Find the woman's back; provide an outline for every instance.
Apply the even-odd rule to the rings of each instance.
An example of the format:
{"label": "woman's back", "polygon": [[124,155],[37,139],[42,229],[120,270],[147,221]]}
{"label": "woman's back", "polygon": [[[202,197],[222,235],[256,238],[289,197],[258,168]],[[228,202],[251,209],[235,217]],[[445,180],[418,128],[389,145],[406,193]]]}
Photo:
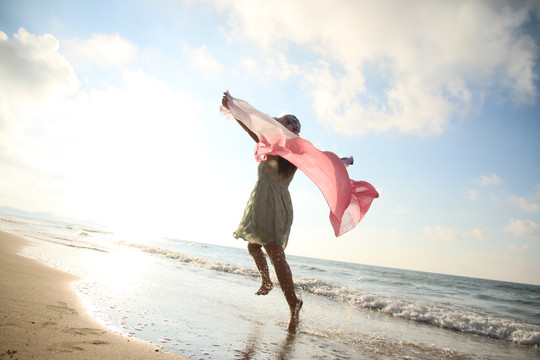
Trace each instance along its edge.
{"label": "woman's back", "polygon": [[258,175],[259,179],[266,179],[278,184],[287,188],[294,176],[295,172],[297,168],[292,164],[286,160],[280,157],[276,156],[269,155],[266,161],[260,163],[258,169]]}

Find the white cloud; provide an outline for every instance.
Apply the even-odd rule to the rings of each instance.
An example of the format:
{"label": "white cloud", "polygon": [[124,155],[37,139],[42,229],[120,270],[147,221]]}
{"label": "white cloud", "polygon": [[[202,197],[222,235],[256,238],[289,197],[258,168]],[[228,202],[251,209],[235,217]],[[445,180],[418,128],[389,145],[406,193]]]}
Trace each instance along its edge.
{"label": "white cloud", "polygon": [[138,47],[126,39],[122,38],[119,34],[93,34],[90,39],[84,40],[75,39],[73,40],[68,40],[64,42],[66,56],[72,61],[77,62],[90,62],[106,66],[115,65],[122,65],[134,59],[138,52]]}
{"label": "white cloud", "polygon": [[11,110],[9,104],[6,93],[0,92],[0,133],[6,133],[11,131],[13,124],[13,115]]}
{"label": "white cloud", "polygon": [[[193,190],[200,186],[210,189],[210,176],[203,176],[209,166],[200,162],[199,157],[211,159],[202,145],[202,122],[197,121],[203,107],[196,99],[141,71],[117,70],[121,78],[117,85],[106,84],[101,88],[79,87],[71,65],[59,52],[58,40],[51,35],[36,36],[21,30],[12,41],[0,33],[0,75],[0,101],[3,115],[7,114],[12,119],[10,131],[0,132],[0,197],[14,206],[31,210],[50,211],[65,215],[91,217],[105,223],[110,221],[153,225],[156,217],[167,218],[169,227],[178,222],[178,218],[186,219],[203,210],[196,210],[199,203],[194,197],[201,193]],[[52,91],[67,82],[69,91]],[[26,78],[23,69],[34,75]],[[31,84],[35,89],[26,91]],[[181,203],[190,205],[178,208]],[[15,73],[7,72],[14,67]]]}
{"label": "white cloud", "polygon": [[473,229],[472,231],[468,232],[456,229],[440,226],[426,226],[422,228],[423,233],[432,241],[455,241],[469,239],[475,239],[484,240],[485,238],[483,232],[479,229]]}
{"label": "white cloud", "polygon": [[495,174],[491,174],[493,175],[483,175],[478,178],[477,181],[478,184],[484,187],[491,186],[498,186],[504,184],[504,180],[497,175]]}
{"label": "white cloud", "polygon": [[184,52],[194,66],[200,70],[205,76],[214,76],[219,74],[223,70],[223,65],[211,55],[205,45],[198,48],[192,48],[187,45],[184,45]]}
{"label": "white cloud", "polygon": [[[202,146],[201,132],[197,120],[202,107],[199,102],[182,92],[173,90],[166,84],[140,71],[127,71],[123,73],[124,85],[120,87],[110,85],[105,89],[79,93],[76,97],[58,103],[54,113],[54,121],[43,121],[37,118],[26,119],[30,128],[39,128],[40,132],[31,136],[18,133],[10,136],[6,155],[12,164],[8,169],[9,176],[0,179],[0,187],[4,189],[18,189],[17,195],[0,192],[1,197],[22,208],[52,211],[62,214],[73,212],[82,217],[91,217],[104,224],[119,226],[139,225],[163,230],[193,216],[199,203],[195,197],[201,197],[199,187],[211,188],[204,175],[204,166],[198,158],[210,158]],[[28,98],[27,104],[31,107],[32,101]]]}
{"label": "white cloud", "polygon": [[285,55],[281,52],[277,52],[267,58],[266,64],[267,68],[266,73],[271,76],[276,77],[282,81],[286,80],[299,72],[299,68],[297,65],[289,63]]}
{"label": "white cloud", "polygon": [[532,202],[523,197],[519,197],[515,195],[510,195],[509,197],[508,195],[508,200],[512,205],[517,207],[527,212],[533,213],[538,212],[540,211],[540,204]]}
{"label": "white cloud", "polygon": [[[496,192],[491,192],[489,195],[492,201],[497,204],[516,208],[531,213],[535,213],[540,212],[540,194],[537,186],[533,193],[525,197],[516,195],[503,190]],[[491,176],[483,176],[477,179],[478,183],[483,186],[501,185],[505,182],[496,175]]]}
{"label": "white cloud", "polygon": [[[230,12],[230,22],[237,37],[248,38],[262,50],[263,57],[278,53],[286,55],[294,48],[295,60],[307,91],[312,96],[319,120],[344,133],[362,133],[368,131],[389,131],[403,133],[430,134],[443,132],[453,114],[465,111],[488,93],[495,91],[503,95],[507,93],[517,102],[532,102],[536,95],[534,64],[539,52],[533,38],[521,31],[532,10],[532,2],[516,4],[485,1],[454,1],[428,2],[424,1],[326,2],[276,0],[272,2],[245,0],[214,1],[217,7]],[[315,55],[319,60],[316,64],[300,59],[299,50]],[[370,85],[374,77],[383,87]]]}
{"label": "white cloud", "polygon": [[478,199],[480,194],[479,195],[479,191],[475,189],[471,189],[469,192],[469,198],[474,201]]}
{"label": "white cloud", "polygon": [[508,225],[506,226],[504,230],[509,233],[513,234],[517,236],[536,236],[540,235],[540,224],[528,220],[518,219],[514,219],[516,218],[510,220]]}
{"label": "white cloud", "polygon": [[278,79],[281,81],[286,81],[294,76],[298,75],[301,71],[299,66],[288,61],[287,57],[284,53],[276,52],[262,58],[246,57],[240,60],[240,64],[237,70],[240,76],[251,77],[249,78],[260,77],[266,79]]}
{"label": "white cloud", "polygon": [[520,253],[524,253],[528,251],[528,245],[526,244],[519,246],[515,244],[511,243],[509,246],[510,250],[514,252]]}
{"label": "white cloud", "polygon": [[40,124],[50,119],[46,114],[57,108],[58,102],[75,94],[80,87],[80,83],[71,64],[59,53],[59,41],[51,34],[37,35],[31,34],[22,27],[11,39],[4,33],[0,31],[0,144],[0,149],[3,165],[21,169],[29,169],[29,162],[19,154],[25,150],[25,146],[16,138],[31,128],[33,133],[40,132],[40,125],[32,124],[29,119],[34,118],[41,119]]}
{"label": "white cloud", "polygon": [[258,68],[257,61],[252,57],[246,57],[241,60],[240,63],[242,70],[250,74],[254,74],[256,73]]}
{"label": "white cloud", "polygon": [[[4,97],[0,100],[3,104],[2,117],[5,117],[10,110],[9,106],[20,97],[32,96],[37,100],[50,100],[55,97],[73,94],[79,87],[80,83],[70,63],[58,52],[59,46],[58,40],[50,34],[34,35],[27,32],[24,28],[20,28],[13,38],[9,39],[7,35],[0,31],[0,93]],[[6,100],[10,104],[6,107]]]}

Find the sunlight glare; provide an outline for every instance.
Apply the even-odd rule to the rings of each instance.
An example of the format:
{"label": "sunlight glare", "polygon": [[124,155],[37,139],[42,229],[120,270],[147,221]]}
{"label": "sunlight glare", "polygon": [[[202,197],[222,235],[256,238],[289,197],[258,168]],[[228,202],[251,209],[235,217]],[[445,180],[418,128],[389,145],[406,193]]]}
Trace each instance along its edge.
{"label": "sunlight glare", "polygon": [[98,266],[98,273],[102,280],[109,283],[111,290],[118,293],[135,292],[142,280],[147,274],[147,265],[150,258],[140,250],[127,248],[109,254],[105,260]]}

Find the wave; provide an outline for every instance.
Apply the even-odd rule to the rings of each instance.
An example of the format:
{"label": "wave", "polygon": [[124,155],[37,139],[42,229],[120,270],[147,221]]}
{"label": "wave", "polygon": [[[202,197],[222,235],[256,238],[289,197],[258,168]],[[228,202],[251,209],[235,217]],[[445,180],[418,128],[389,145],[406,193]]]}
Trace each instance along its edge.
{"label": "wave", "polygon": [[[95,244],[88,242],[85,243],[81,242],[74,241],[75,239],[71,237],[67,236],[63,236],[55,234],[51,234],[46,232],[40,231],[35,231],[33,232],[13,232],[13,234],[25,237],[26,238],[45,242],[68,247],[80,249],[85,249],[105,253],[109,253],[109,251]],[[84,238],[89,235],[87,234],[81,233],[77,235]]]}
{"label": "wave", "polygon": [[85,245],[74,243],[70,241],[70,239],[59,237],[53,237],[58,240],[49,239],[43,240],[54,244],[80,249],[85,249],[99,252],[108,253],[110,252],[97,246],[92,246],[91,244]]}
{"label": "wave", "polygon": [[100,234],[113,235],[113,233],[109,231],[100,229],[93,228],[87,227],[81,227],[81,230],[87,233],[93,233]]}
{"label": "wave", "polygon": [[0,220],[5,223],[16,224],[25,224],[24,222],[13,218],[3,217],[5,216],[0,216]]}
{"label": "wave", "polygon": [[[298,290],[333,300],[353,307],[373,310],[386,315],[457,331],[499,339],[511,341],[518,344],[540,346],[540,326],[522,323],[509,318],[497,318],[486,313],[458,310],[444,304],[427,304],[417,303],[405,298],[393,298],[365,292],[361,290],[332,284],[324,281],[312,278],[295,278],[295,283]],[[254,268],[190,255],[176,251],[142,244],[138,244],[121,241],[120,245],[136,248],[148,253],[157,254],[187,264],[221,272],[244,276],[259,277],[258,271]]]}
{"label": "wave", "polygon": [[511,341],[518,344],[529,345],[540,345],[540,327],[535,325],[520,323],[512,319],[496,318],[488,314],[470,311],[456,310],[442,304],[426,304],[416,303],[406,299],[391,298],[369,293],[346,287],[333,285],[317,279],[299,279],[295,281],[300,289],[315,295],[323,296],[354,307],[370,309],[394,317],[418,322],[456,331]]}
{"label": "wave", "polygon": [[252,268],[220,261],[207,259],[206,258],[198,257],[175,251],[147,245],[131,243],[124,241],[120,241],[118,244],[135,248],[136,248],[148,253],[161,255],[171,259],[176,260],[182,263],[188,264],[208,269],[232,274],[257,277],[259,276],[259,272]]}

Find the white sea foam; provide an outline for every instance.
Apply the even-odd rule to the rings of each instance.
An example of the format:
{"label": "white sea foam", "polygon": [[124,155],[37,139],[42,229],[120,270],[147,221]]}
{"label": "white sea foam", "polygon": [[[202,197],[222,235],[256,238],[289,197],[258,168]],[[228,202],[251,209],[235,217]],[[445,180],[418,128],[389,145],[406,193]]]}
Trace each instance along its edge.
{"label": "white sea foam", "polygon": [[259,273],[253,268],[209,259],[190,255],[176,251],[142,244],[138,244],[121,241],[119,244],[139,249],[145,252],[161,255],[171,259],[179,261],[179,262],[226,273],[250,276],[259,276]]}
{"label": "white sea foam", "polygon": [[[513,319],[496,317],[484,312],[453,308],[440,303],[423,303],[405,298],[394,298],[366,292],[362,290],[333,284],[315,278],[295,278],[296,287],[300,290],[314,295],[321,296],[358,308],[374,310],[393,317],[410,320],[457,331],[512,341],[519,344],[534,345],[540,345],[540,326],[521,323]],[[122,245],[133,247],[148,253],[158,254],[182,263],[217,271],[227,273],[245,276],[258,277],[260,273],[254,268],[190,255],[180,252],[147,245],[125,242],[121,242]]]}
{"label": "white sea foam", "polygon": [[403,298],[397,299],[374,294],[366,293],[360,290],[332,285],[316,279],[299,279],[295,281],[299,288],[313,294],[327,297],[340,302],[359,308],[371,309],[395,317],[424,323],[440,327],[478,335],[482,335],[494,338],[512,341],[516,343],[530,345],[540,345],[540,327],[535,325],[521,323],[509,318],[496,318],[486,313],[451,309],[441,304],[432,304],[413,302]]}

